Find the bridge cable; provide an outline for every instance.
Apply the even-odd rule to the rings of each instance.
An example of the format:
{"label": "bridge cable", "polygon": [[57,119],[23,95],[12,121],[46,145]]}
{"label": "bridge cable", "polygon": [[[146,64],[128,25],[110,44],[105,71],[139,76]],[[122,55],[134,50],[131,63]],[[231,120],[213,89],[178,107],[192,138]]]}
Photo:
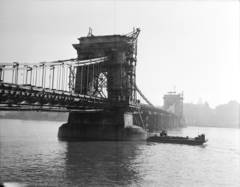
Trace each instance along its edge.
{"label": "bridge cable", "polygon": [[135,83],[135,87],[138,92],[142,97],[150,106],[154,106],[144,95],[137,86]]}

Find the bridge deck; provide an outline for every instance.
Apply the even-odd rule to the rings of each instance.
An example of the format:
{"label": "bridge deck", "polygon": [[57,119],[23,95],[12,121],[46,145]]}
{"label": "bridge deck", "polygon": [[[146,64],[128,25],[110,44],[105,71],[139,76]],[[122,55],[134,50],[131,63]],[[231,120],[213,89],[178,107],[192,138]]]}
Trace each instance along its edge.
{"label": "bridge deck", "polygon": [[[86,112],[99,111],[109,111],[112,107],[117,106],[127,106],[126,103],[119,101],[121,102],[112,101],[107,98],[97,97],[67,92],[68,91],[59,90],[37,87],[30,85],[22,85],[7,83],[0,83],[0,110],[21,110],[25,111],[29,110],[46,111],[65,112],[76,111],[81,112],[81,110]],[[133,108],[139,108],[140,106],[138,103],[137,105],[133,102],[127,103],[127,105]]]}
{"label": "bridge deck", "polygon": [[32,106],[38,108],[42,106],[47,108],[58,109],[61,107],[69,108],[88,109],[93,109],[108,108],[114,105],[111,101],[106,98],[95,97],[73,93],[68,92],[60,90],[54,90],[45,88],[30,86],[32,85],[19,85],[7,83],[0,83],[0,94],[1,98],[0,99],[1,109],[13,107],[26,106]]}
{"label": "bridge deck", "polygon": [[[75,111],[80,112],[87,112],[106,111],[116,105],[120,106],[120,103],[112,102],[106,98],[95,97],[91,96],[72,93],[60,90],[54,90],[46,88],[37,87],[29,85],[19,85],[7,83],[0,83],[0,110],[13,110],[30,111],[28,110],[37,111],[41,111],[64,112],[71,112]],[[175,116],[175,114],[164,110],[158,107],[151,106],[146,104],[141,104],[137,107],[143,112],[149,112],[154,114],[158,114],[171,115]]]}

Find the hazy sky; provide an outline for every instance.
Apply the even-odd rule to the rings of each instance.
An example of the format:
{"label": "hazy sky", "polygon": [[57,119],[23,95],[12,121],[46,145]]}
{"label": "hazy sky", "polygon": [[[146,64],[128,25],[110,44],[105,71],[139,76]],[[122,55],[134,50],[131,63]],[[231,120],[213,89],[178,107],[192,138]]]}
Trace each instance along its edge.
{"label": "hazy sky", "polygon": [[77,57],[76,51],[71,45],[78,42],[77,38],[87,35],[90,26],[94,35],[126,34],[132,31],[133,27],[141,29],[138,42],[137,85],[145,95],[153,104],[162,105],[163,101],[162,96],[176,86],[177,92],[184,92],[184,102],[190,102],[197,103],[200,97],[203,102],[207,101],[213,109],[218,104],[226,103],[230,100],[240,100],[240,77],[239,54],[239,2],[232,0],[207,1],[199,0],[193,0],[179,1],[175,0],[135,1],[71,1],[67,0],[41,1],[8,1],[0,0],[0,62],[34,62],[60,60]]}

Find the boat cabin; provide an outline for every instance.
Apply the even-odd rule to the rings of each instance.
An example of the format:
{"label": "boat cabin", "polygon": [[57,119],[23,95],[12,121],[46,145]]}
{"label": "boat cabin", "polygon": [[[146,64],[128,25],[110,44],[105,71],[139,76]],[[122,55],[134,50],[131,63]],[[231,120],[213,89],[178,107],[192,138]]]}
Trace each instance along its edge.
{"label": "boat cabin", "polygon": [[167,131],[163,131],[160,133],[160,137],[166,137],[167,135]]}

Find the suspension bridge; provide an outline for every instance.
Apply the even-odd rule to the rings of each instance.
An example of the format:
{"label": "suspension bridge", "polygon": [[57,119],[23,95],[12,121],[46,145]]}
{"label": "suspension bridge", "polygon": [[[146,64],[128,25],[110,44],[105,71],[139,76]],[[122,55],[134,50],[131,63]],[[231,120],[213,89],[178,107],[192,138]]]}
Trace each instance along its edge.
{"label": "suspension bridge", "polygon": [[131,33],[124,35],[116,35],[94,36],[90,28],[88,36],[79,38],[79,44],[72,44],[78,54],[77,58],[47,62],[31,63],[0,63],[0,110],[35,111],[40,111],[69,112],[68,122],[60,127],[58,135],[61,138],[72,137],[76,138],[122,140],[141,140],[145,139],[149,130],[153,131],[173,127],[179,127],[182,116],[155,106],[145,97],[136,84],[137,48],[137,40],[141,29],[134,29]]}

